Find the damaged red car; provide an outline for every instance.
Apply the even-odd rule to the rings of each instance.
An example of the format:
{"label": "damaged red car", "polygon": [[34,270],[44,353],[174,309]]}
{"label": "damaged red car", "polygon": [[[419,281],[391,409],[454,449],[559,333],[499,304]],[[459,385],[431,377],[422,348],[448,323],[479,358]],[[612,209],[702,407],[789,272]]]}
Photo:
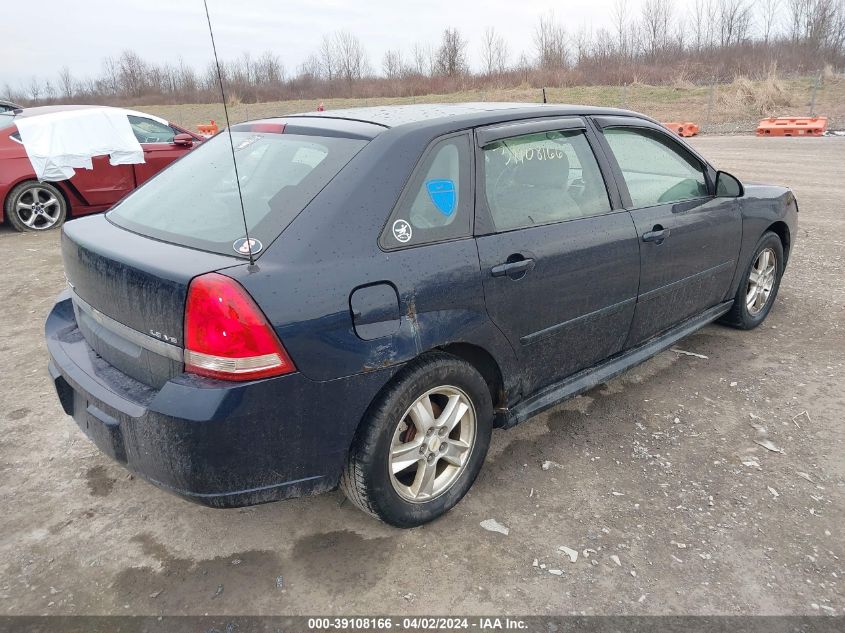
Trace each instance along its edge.
{"label": "damaged red car", "polygon": [[5,222],[19,231],[38,231],[56,228],[69,218],[104,211],[168,165],[185,154],[204,138],[156,116],[132,110],[116,109],[125,114],[135,136],[143,149],[144,163],[112,165],[107,155],[92,158],[93,169],[78,169],[70,179],[54,182],[39,181],[21,138],[16,124],[21,118],[38,117],[62,111],[98,107],[94,106],[65,105],[27,108],[18,111],[0,112],[0,222]]}

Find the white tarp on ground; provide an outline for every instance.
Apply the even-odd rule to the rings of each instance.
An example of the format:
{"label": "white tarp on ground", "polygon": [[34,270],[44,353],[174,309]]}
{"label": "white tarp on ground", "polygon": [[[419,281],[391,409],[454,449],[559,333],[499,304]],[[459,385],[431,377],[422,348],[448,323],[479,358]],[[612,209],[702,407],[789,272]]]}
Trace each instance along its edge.
{"label": "white tarp on ground", "polygon": [[143,150],[132,130],[125,111],[103,107],[78,109],[50,113],[37,116],[16,118],[15,123],[38,180],[57,181],[71,178],[76,168],[92,169],[92,157],[109,154],[111,165],[144,163]]}

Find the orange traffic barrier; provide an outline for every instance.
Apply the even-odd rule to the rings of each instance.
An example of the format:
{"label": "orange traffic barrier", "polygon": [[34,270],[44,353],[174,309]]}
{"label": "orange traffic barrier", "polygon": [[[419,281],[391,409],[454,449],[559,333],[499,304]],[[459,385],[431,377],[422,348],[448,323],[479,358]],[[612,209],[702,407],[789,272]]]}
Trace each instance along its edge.
{"label": "orange traffic barrier", "polygon": [[822,136],[827,128],[828,117],[771,117],[760,122],[755,132],[759,136]]}
{"label": "orange traffic barrier", "polygon": [[667,122],[662,125],[681,136],[684,137],[689,137],[697,135],[700,131],[700,127],[698,124],[691,122]]}
{"label": "orange traffic barrier", "polygon": [[212,121],[211,119],[210,124],[198,124],[197,128],[199,132],[202,136],[209,137],[219,132],[219,128],[213,119]]}

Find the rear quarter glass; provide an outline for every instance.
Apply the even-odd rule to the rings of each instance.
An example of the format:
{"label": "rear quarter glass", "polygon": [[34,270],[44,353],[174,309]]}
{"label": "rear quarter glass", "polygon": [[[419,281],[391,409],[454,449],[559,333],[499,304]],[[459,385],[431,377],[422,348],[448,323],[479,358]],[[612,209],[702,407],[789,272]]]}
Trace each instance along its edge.
{"label": "rear quarter glass", "polygon": [[[106,215],[116,225],[145,236],[198,249],[229,255],[247,253],[234,245],[244,237],[244,226],[228,134],[224,131],[203,144],[131,194]],[[366,144],[366,140],[338,137],[234,130],[232,138],[249,234],[265,246],[272,242],[312,200]]]}

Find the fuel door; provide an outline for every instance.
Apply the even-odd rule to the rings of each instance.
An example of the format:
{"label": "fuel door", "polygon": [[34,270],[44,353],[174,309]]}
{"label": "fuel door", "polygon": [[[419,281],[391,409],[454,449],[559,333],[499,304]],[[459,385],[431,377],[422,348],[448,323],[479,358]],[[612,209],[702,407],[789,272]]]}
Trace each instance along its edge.
{"label": "fuel door", "polygon": [[390,283],[378,283],[370,285],[357,287],[350,294],[350,308],[356,335],[363,340],[372,340],[392,335],[399,331],[400,323],[400,317],[399,298],[396,289]]}

